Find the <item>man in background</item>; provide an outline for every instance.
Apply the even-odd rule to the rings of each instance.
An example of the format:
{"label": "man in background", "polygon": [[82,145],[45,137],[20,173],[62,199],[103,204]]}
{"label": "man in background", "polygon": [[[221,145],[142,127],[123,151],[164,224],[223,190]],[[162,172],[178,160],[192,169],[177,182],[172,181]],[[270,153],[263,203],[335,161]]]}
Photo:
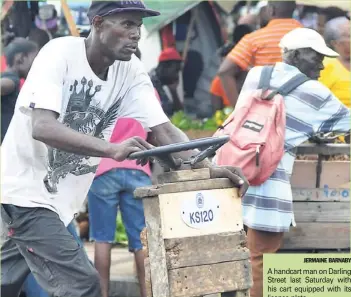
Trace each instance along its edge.
{"label": "man in background", "polygon": [[183,104],[180,99],[178,95],[177,89],[179,82],[179,73],[181,69],[182,62],[182,58],[178,52],[175,48],[165,48],[161,53],[159,57],[159,63],[156,68],[151,71],[150,74],[151,80],[160,97],[163,110],[168,116],[172,116],[176,112],[183,109]]}
{"label": "man in background", "polygon": [[17,99],[21,85],[20,80],[26,78],[33,63],[34,59],[38,52],[38,46],[33,42],[22,38],[18,38],[11,42],[5,49],[5,56],[7,64],[6,70],[1,75],[0,83],[1,81],[1,143],[2,143],[13,116]]}
{"label": "man in background", "polygon": [[324,35],[324,31],[326,23],[335,18],[342,17],[349,17],[348,13],[340,8],[335,6],[329,6],[331,7],[327,7],[319,9],[318,18],[318,27],[317,31],[322,35]]}
{"label": "man in background", "polygon": [[218,75],[220,77],[225,93],[231,104],[234,108],[238,97],[237,80],[240,72],[244,71],[248,71],[254,66],[271,65],[277,62],[281,61],[281,52],[278,45],[282,37],[287,33],[294,29],[303,26],[293,18],[293,14],[296,8],[296,1],[270,1],[267,7],[270,20],[268,24],[263,28],[244,36],[241,40],[227,56],[219,68]]}

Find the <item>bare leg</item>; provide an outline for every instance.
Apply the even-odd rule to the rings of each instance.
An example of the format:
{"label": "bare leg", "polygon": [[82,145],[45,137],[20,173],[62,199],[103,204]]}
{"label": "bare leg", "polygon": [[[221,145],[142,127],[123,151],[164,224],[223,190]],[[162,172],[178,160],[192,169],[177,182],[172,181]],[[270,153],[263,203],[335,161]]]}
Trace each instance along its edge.
{"label": "bare leg", "polygon": [[108,243],[101,243],[95,242],[94,262],[95,266],[95,267],[99,273],[100,277],[100,281],[102,293],[102,297],[109,297],[109,286],[110,276],[111,254],[111,250],[112,244]]}
{"label": "bare leg", "polygon": [[140,289],[140,291],[141,297],[147,297],[146,291],[145,278],[144,256],[144,254],[143,250],[139,250],[134,253],[136,266],[137,273]]}

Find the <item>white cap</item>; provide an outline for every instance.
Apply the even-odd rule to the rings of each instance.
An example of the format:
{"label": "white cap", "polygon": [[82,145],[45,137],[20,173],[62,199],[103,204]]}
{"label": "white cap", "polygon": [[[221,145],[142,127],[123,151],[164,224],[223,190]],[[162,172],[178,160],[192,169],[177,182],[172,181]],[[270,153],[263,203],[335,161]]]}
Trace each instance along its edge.
{"label": "white cap", "polygon": [[262,8],[267,6],[268,5],[268,1],[259,1],[257,5],[256,4],[256,8],[258,11]]}
{"label": "white cap", "polygon": [[310,48],[323,55],[329,57],[338,57],[339,55],[338,53],[328,47],[325,42],[322,36],[316,31],[312,29],[304,28],[297,28],[284,35],[279,44],[279,47],[284,50],[293,50],[305,48]]}

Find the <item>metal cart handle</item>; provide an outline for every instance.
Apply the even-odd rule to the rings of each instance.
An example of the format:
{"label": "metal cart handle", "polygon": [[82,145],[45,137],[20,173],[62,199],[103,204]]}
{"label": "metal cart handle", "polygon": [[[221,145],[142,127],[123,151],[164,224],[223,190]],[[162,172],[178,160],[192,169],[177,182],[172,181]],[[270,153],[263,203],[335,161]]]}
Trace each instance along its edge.
{"label": "metal cart handle", "polygon": [[[189,164],[192,166],[197,163],[212,155],[222,146],[229,141],[230,137],[228,136],[221,136],[219,137],[213,137],[205,138],[194,140],[187,142],[178,143],[157,147],[152,149],[134,153],[130,154],[128,158],[132,160],[150,158],[154,157],[160,161],[161,165],[166,165],[170,168],[174,169],[178,169],[182,164]],[[202,149],[203,151],[187,160],[180,162],[176,162],[174,158],[170,154],[177,153],[183,151],[193,150],[195,149]]]}

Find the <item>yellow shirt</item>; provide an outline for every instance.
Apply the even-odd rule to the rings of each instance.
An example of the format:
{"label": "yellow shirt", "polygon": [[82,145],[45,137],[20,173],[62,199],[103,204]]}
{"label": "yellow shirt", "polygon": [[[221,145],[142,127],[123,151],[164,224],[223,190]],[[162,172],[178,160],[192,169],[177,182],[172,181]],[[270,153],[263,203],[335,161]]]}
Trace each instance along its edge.
{"label": "yellow shirt", "polygon": [[330,58],[326,57],[323,62],[325,69],[321,71],[321,75],[319,79],[320,82],[330,89],[333,94],[345,105],[349,108],[351,107],[351,82],[350,71],[336,58]]}

